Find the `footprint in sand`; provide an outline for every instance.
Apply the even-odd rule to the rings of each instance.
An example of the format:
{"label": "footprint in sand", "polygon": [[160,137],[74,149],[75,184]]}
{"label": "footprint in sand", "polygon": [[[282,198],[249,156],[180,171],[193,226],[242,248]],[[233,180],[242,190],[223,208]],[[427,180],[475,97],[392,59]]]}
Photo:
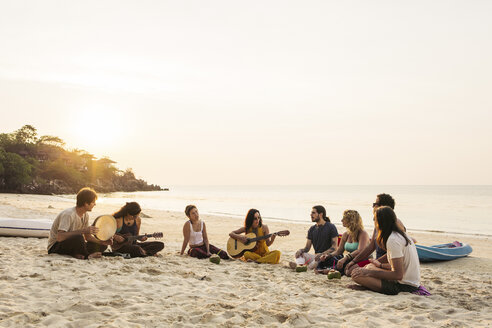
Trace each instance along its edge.
{"label": "footprint in sand", "polygon": [[145,273],[146,273],[150,275],[158,275],[163,274],[163,272],[154,268],[143,268],[138,272]]}
{"label": "footprint in sand", "polygon": [[444,284],[443,283],[441,279],[439,278],[434,278],[430,280],[439,285],[440,285]]}
{"label": "footprint in sand", "polygon": [[179,265],[182,264],[178,262],[173,260],[168,260],[166,264],[168,265],[171,264],[175,265]]}
{"label": "footprint in sand", "polygon": [[357,314],[363,312],[363,309],[359,308],[361,307],[358,307],[345,311],[342,312],[343,315],[353,314]]}
{"label": "footprint in sand", "polygon": [[289,317],[290,316],[288,316],[284,314],[276,314],[275,316],[276,320],[280,323],[282,323],[286,322]]}
{"label": "footprint in sand", "polygon": [[235,308],[235,306],[228,304],[222,303],[218,303],[219,306],[225,309],[231,309]]}
{"label": "footprint in sand", "polygon": [[429,318],[433,321],[438,321],[448,319],[448,317],[444,314],[440,312],[432,312],[429,314]]}

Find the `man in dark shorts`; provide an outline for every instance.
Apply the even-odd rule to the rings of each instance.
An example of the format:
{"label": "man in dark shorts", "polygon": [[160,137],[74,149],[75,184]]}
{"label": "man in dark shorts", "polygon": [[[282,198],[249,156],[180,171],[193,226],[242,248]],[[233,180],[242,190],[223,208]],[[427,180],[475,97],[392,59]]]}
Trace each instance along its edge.
{"label": "man in dark shorts", "polygon": [[[329,217],[326,216],[326,211],[324,207],[320,205],[312,207],[311,216],[311,220],[315,223],[308,231],[306,244],[304,248],[298,250],[295,255],[297,261],[293,262],[289,262],[289,266],[294,269],[299,265],[307,265],[310,270],[316,268],[321,256],[332,252],[336,249],[338,241],[338,232],[336,227],[330,221]],[[311,248],[312,245],[316,254],[310,254],[308,253]]]}
{"label": "man in dark shorts", "polygon": [[112,238],[107,241],[98,241],[92,234],[97,233],[98,228],[89,225],[89,213],[96,204],[97,195],[95,191],[89,188],[83,188],[78,192],[76,206],[63,211],[56,217],[51,228],[48,243],[48,254],[55,253],[72,256],[79,259],[97,258],[100,257],[107,246],[112,244]]}

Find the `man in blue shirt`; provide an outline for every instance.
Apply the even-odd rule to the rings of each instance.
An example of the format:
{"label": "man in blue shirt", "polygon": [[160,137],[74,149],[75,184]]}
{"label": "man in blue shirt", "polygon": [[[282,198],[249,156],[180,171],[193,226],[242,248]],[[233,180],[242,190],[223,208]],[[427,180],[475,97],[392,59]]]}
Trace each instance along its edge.
{"label": "man in blue shirt", "polygon": [[[299,265],[307,265],[310,270],[316,268],[321,256],[332,252],[336,249],[338,241],[338,232],[336,227],[330,221],[329,217],[326,216],[326,211],[324,207],[320,205],[312,207],[311,215],[311,219],[315,224],[308,229],[307,239],[305,247],[298,250],[295,255],[297,261],[293,262],[289,262],[289,266],[294,269]],[[312,245],[314,249],[314,254],[310,254],[308,253]]]}

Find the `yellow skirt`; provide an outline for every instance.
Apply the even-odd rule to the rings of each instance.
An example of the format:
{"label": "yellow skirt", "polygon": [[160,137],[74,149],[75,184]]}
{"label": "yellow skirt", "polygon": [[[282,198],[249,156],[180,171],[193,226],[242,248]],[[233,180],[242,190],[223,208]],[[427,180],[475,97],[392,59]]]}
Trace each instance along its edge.
{"label": "yellow skirt", "polygon": [[252,260],[258,263],[278,264],[280,259],[281,253],[280,251],[276,250],[268,252],[263,256],[253,252],[247,251],[244,254],[244,258],[247,260]]}

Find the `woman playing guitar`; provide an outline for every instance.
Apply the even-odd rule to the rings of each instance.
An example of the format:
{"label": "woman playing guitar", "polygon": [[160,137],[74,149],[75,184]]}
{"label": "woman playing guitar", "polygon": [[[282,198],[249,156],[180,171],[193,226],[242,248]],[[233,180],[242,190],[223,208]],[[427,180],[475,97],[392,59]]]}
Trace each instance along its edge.
{"label": "woman playing guitar", "polygon": [[140,239],[143,242],[138,242],[135,240],[129,241],[124,237],[133,236],[138,236],[140,231],[141,221],[140,215],[141,209],[139,204],[135,202],[127,202],[119,211],[113,214],[117,223],[117,228],[114,240],[113,251],[117,251],[121,253],[129,253],[131,257],[140,257],[153,256],[164,248],[164,243],[156,241],[148,242],[144,241],[148,239],[145,236]]}
{"label": "woman playing guitar", "polygon": [[[270,234],[267,226],[262,224],[262,220],[259,211],[255,209],[250,209],[247,214],[245,220],[245,225],[229,234],[231,238],[238,240],[245,244],[249,241],[245,234],[253,232],[258,237]],[[243,256],[247,260],[251,260],[260,263],[266,263],[275,264],[279,263],[281,253],[277,250],[269,251],[268,247],[273,243],[276,237],[276,234],[272,234],[268,239],[259,240],[254,250],[252,251],[246,251]]]}

